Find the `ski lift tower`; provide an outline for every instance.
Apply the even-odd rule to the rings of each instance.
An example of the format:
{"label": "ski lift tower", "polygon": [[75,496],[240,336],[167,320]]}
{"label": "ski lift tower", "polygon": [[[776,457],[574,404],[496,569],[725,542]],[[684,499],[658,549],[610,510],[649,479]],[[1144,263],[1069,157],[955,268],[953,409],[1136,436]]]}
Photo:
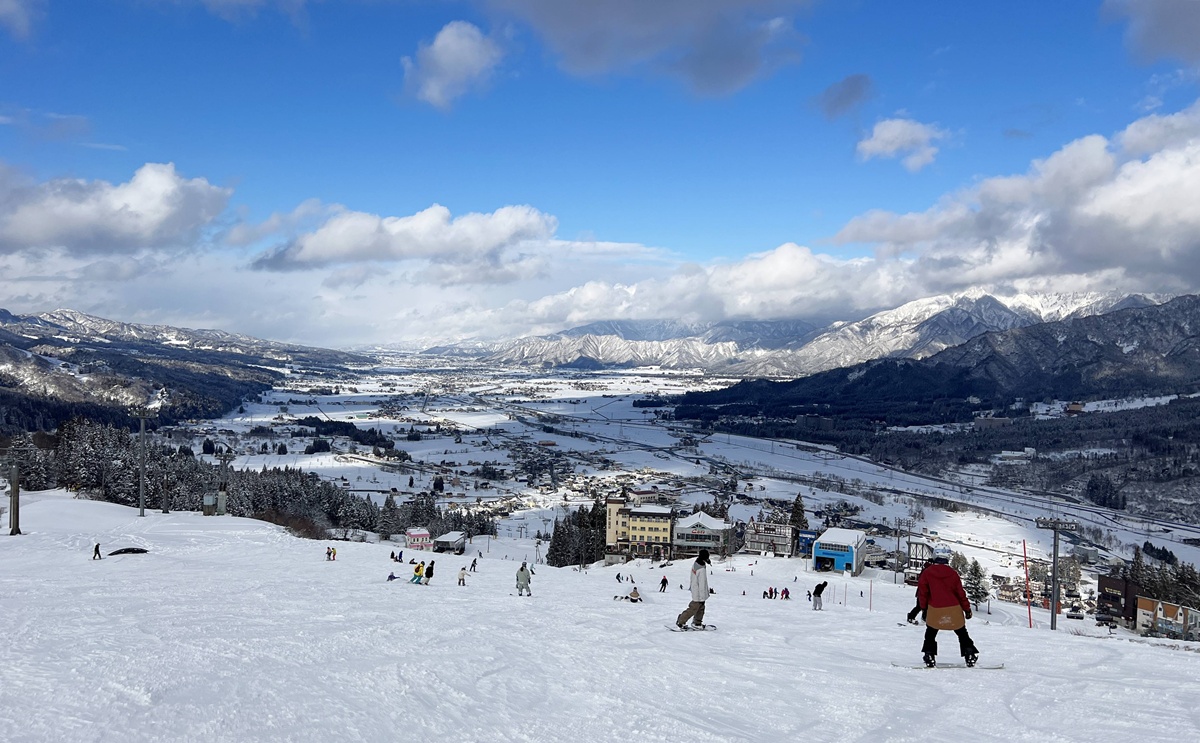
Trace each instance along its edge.
{"label": "ski lift tower", "polygon": [[1080,527],[1078,522],[1052,518],[1035,518],[1036,528],[1053,530],[1052,577],[1051,613],[1051,630],[1057,630],[1057,618],[1060,586],[1058,568],[1059,533],[1064,531],[1071,532],[1077,532]]}
{"label": "ski lift tower", "polygon": [[224,450],[216,455],[221,463],[221,472],[220,483],[217,495],[217,501],[215,505],[215,515],[226,515],[226,509],[228,492],[229,476],[229,463],[237,457],[230,451],[227,445]]}
{"label": "ski lift tower", "polygon": [[905,529],[907,533],[915,524],[915,520],[911,518],[903,518],[897,517],[894,521],[894,525],[896,533],[896,546],[895,561],[894,584],[898,584],[898,578],[900,571],[900,544],[901,528]]}

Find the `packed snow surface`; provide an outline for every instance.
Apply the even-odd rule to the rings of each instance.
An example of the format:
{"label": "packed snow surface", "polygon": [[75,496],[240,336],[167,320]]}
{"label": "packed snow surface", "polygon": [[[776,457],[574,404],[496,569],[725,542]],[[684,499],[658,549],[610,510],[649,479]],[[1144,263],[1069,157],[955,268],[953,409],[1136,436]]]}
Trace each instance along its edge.
{"label": "packed snow surface", "polygon": [[[1024,607],[994,602],[968,624],[985,664],[1005,663],[1005,670],[893,668],[920,663],[921,629],[901,623],[913,600],[913,588],[893,585],[890,572],[853,577],[806,572],[806,561],[743,556],[712,566],[707,618],[720,631],[678,634],[665,628],[687,604],[688,560],[657,569],[645,561],[583,572],[536,565],[531,599],[514,596],[515,570],[537,554],[533,541],[476,538],[465,556],[404,553],[438,563],[430,586],[409,585],[412,566],[388,559],[396,544],[303,541],[274,526],[247,519],[149,512],[52,493],[30,493],[22,505],[23,537],[0,536],[0,635],[0,741],[323,741],[443,740],[460,741],[1014,741],[1195,740],[1200,734],[1200,663],[1195,644],[1151,641],[1063,619],[1058,632],[1047,631],[1048,614],[1036,610],[1031,630]],[[805,594],[822,578],[830,581],[823,612],[812,611]],[[632,575],[646,602],[613,601],[631,589],[616,574]],[[953,635],[941,634],[941,661],[957,661]],[[791,589],[792,601],[761,599],[768,586]],[[478,568],[460,588],[456,573],[478,557]],[[146,547],[148,554],[107,557],[121,547]],[[339,550],[335,563],[324,559],[329,545]],[[106,558],[90,560],[98,541]],[[657,592],[664,574],[670,588]]]}

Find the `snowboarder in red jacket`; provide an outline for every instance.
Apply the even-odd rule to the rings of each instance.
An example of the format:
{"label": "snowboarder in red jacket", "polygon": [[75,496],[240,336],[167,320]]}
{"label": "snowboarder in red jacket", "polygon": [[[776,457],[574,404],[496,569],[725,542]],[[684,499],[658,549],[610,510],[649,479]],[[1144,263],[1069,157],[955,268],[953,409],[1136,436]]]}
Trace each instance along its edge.
{"label": "snowboarder in red jacket", "polygon": [[937,651],[936,635],[939,630],[953,630],[958,637],[961,654],[967,666],[974,666],[978,658],[978,651],[966,630],[965,623],[973,614],[958,573],[948,565],[947,558],[937,557],[921,574],[918,585],[917,600],[927,626],[922,650],[924,663],[930,667],[935,667]]}

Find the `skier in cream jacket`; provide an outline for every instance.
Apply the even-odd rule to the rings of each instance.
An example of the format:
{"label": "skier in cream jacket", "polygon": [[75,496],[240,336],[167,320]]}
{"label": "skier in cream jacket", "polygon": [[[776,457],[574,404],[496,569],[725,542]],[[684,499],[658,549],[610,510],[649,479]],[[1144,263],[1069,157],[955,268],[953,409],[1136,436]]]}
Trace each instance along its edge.
{"label": "skier in cream jacket", "polygon": [[705,549],[701,549],[698,556],[691,569],[690,584],[691,601],[688,606],[677,618],[676,624],[680,629],[684,629],[687,622],[691,619],[693,628],[704,629],[703,621],[707,597],[711,594],[708,585],[708,567],[710,563],[709,552]]}

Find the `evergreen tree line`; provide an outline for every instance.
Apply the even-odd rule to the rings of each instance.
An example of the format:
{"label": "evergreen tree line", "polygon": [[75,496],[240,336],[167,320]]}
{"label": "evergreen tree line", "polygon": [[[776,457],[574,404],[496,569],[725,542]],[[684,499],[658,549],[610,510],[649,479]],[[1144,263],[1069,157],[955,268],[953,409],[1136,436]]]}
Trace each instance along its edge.
{"label": "evergreen tree line", "polygon": [[376,428],[360,429],[354,423],[347,421],[335,421],[322,419],[315,416],[307,416],[296,421],[297,425],[314,429],[316,435],[322,437],[342,436],[364,446],[377,447],[381,449],[391,449],[394,445],[394,441]]}
{"label": "evergreen tree line", "polygon": [[[1041,451],[1094,448],[1116,450],[1112,455],[1056,460],[1043,487],[1051,487],[1090,471],[1125,462],[1161,461],[1164,466],[1150,469],[1153,481],[1166,481],[1194,475],[1200,467],[1200,398],[1178,398],[1167,405],[1041,420],[1029,417],[1028,412],[997,408],[1014,423],[1001,427],[927,432],[889,431],[887,426],[943,422],[934,414],[910,420],[886,420],[880,409],[867,408],[857,415],[821,409],[821,416],[798,414],[785,417],[756,417],[753,409],[740,416],[729,406],[702,411],[693,406],[679,406],[674,413],[678,420],[693,420],[701,431],[797,440],[836,445],[843,452],[892,463],[917,472],[938,473],[949,465],[987,462],[992,455],[1004,450],[1019,450],[1029,446]],[[975,411],[988,409],[986,403],[974,406]]]}
{"label": "evergreen tree line", "polygon": [[[398,508],[390,493],[382,509],[366,497],[345,491],[309,472],[289,467],[254,470],[227,469],[197,459],[189,448],[147,441],[145,456],[145,507],[152,509],[201,511],[204,494],[219,491],[223,483],[227,494],[226,509],[230,515],[257,518],[290,526],[301,535],[324,538],[328,529],[389,530],[388,537],[412,525],[430,526],[431,533],[458,530],[472,534],[495,534],[495,526],[487,516],[439,511],[434,494],[423,494]],[[32,491],[58,487],[89,494],[96,499],[131,506],[139,504],[139,438],[125,429],[76,418],[60,426],[56,450],[39,450],[28,433],[13,437],[9,450],[19,461],[21,486]]]}
{"label": "evergreen tree line", "polygon": [[1089,477],[1084,493],[1085,497],[1097,505],[1122,510],[1126,508],[1126,496],[1122,494],[1110,478],[1103,474],[1095,473]]}
{"label": "evergreen tree line", "polygon": [[381,508],[376,530],[382,539],[389,539],[395,535],[404,533],[409,527],[424,527],[435,537],[453,531],[462,531],[470,538],[481,535],[497,535],[495,521],[488,515],[480,513],[465,513],[459,510],[443,511],[437,508],[435,493],[420,493],[407,503],[397,504],[393,494],[388,494]]}
{"label": "evergreen tree line", "polygon": [[571,512],[562,519],[556,519],[550,543],[545,558],[547,564],[554,567],[561,567],[571,565],[586,565],[603,559],[606,537],[605,533],[607,513],[604,505],[600,500],[596,500],[591,507],[585,506]]}
{"label": "evergreen tree line", "polygon": [[1120,568],[1120,576],[1137,584],[1141,587],[1140,595],[1167,602],[1200,609],[1200,574],[1194,565],[1187,563],[1160,563],[1156,565],[1149,564],[1145,559],[1142,549],[1135,547],[1133,560]]}

